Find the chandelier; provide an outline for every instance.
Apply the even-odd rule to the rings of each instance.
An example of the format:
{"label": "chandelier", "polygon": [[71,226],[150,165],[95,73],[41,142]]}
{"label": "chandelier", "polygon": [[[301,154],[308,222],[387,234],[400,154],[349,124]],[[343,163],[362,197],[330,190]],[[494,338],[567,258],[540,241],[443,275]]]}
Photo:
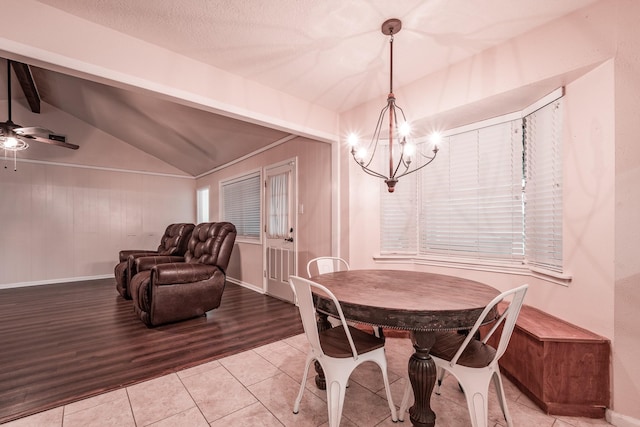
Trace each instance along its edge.
{"label": "chandelier", "polygon": [[[384,35],[390,36],[390,65],[389,92],[386,105],[381,111],[370,143],[368,147],[360,146],[358,138],[355,134],[351,134],[348,139],[352,156],[364,172],[375,177],[382,178],[387,185],[389,192],[394,192],[395,186],[401,177],[415,172],[425,167],[435,159],[438,151],[437,145],[433,145],[432,154],[424,154],[417,151],[416,145],[409,141],[410,133],[410,126],[406,119],[404,112],[396,103],[396,99],[393,92],[393,47],[394,35],[401,31],[402,23],[399,19],[388,19],[382,25],[381,30]],[[377,172],[373,169],[376,165],[374,159],[379,145],[385,145],[380,142],[386,139],[389,146],[381,149],[388,149],[388,173]],[[385,133],[388,128],[388,135]]]}

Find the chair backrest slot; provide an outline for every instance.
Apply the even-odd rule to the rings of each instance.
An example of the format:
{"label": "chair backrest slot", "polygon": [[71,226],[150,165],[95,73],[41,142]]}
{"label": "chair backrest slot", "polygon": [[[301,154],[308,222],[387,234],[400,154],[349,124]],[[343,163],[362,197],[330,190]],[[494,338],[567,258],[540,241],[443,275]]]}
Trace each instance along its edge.
{"label": "chair backrest slot", "polygon": [[309,279],[315,275],[313,270],[317,271],[317,275],[339,271],[348,271],[350,267],[346,260],[336,257],[323,256],[312,259],[307,263],[307,272]]}

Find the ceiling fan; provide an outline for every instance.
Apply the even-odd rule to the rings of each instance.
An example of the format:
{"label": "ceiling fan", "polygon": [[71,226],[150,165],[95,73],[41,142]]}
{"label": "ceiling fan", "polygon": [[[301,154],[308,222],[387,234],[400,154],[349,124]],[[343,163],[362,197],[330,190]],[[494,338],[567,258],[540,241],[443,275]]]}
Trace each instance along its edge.
{"label": "ceiling fan", "polygon": [[13,122],[11,118],[11,65],[13,61],[7,59],[7,94],[8,116],[8,120],[0,123],[0,149],[2,149],[14,152],[14,162],[15,160],[15,152],[24,150],[29,147],[29,142],[34,141],[63,147],[76,150],[80,146],[66,142],[66,137],[55,133],[47,129],[40,127],[24,127]]}

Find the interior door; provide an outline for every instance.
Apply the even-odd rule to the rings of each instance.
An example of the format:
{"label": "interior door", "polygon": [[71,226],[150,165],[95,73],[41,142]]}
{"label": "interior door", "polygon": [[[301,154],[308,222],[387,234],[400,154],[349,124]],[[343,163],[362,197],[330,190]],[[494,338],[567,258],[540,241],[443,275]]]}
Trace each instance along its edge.
{"label": "interior door", "polygon": [[286,163],[267,168],[265,175],[265,240],[265,274],[267,294],[290,302],[294,302],[294,295],[288,281],[290,276],[296,273],[297,248],[296,235],[296,168],[296,164],[293,160]]}

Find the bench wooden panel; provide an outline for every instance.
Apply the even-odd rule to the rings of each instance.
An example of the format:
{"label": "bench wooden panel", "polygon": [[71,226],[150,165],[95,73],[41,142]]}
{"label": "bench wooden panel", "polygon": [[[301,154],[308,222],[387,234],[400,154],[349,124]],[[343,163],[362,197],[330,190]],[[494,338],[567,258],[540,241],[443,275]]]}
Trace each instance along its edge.
{"label": "bench wooden panel", "polygon": [[[610,403],[610,340],[532,307],[523,306],[507,350],[500,361],[501,372],[542,409],[549,414],[598,418],[604,417],[606,408]],[[495,345],[495,337],[491,337],[490,344]]]}

